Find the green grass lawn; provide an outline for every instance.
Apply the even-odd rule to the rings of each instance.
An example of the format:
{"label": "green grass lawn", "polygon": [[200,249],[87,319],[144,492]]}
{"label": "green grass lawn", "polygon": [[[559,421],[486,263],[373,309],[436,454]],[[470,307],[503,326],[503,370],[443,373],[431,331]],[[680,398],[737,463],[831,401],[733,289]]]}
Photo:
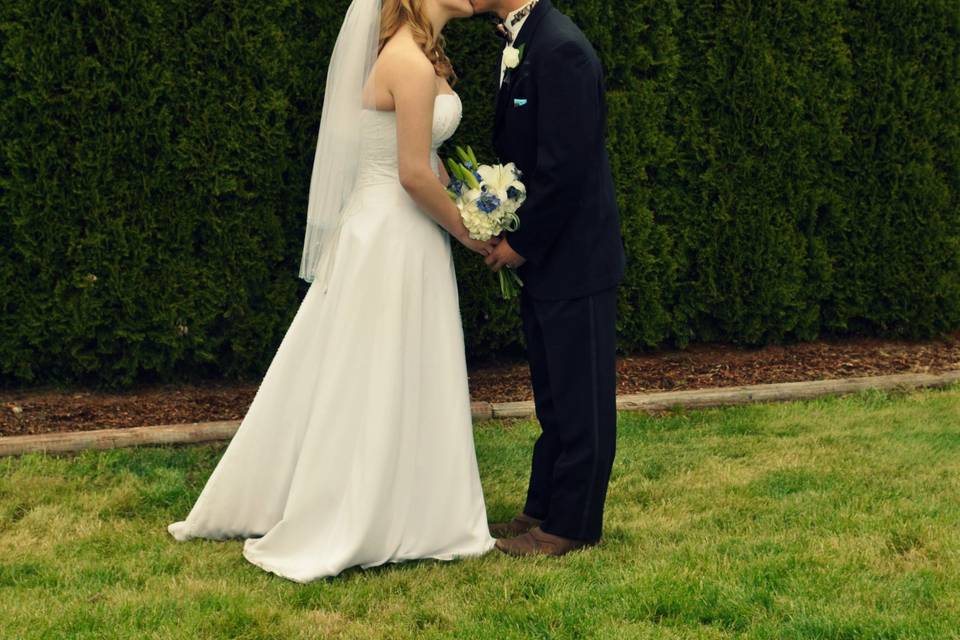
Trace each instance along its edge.
{"label": "green grass lawn", "polygon": [[[175,543],[164,527],[185,516],[223,449],[222,445],[93,452],[62,458],[38,456],[0,460],[0,638],[440,638],[766,638],[773,639],[960,638],[960,387],[900,395],[870,393],[842,399],[683,413],[657,418],[622,413],[617,461],[609,494],[605,543],[561,559],[511,559],[494,552],[482,558],[448,563],[428,561],[346,573],[337,578],[301,586],[264,572],[241,558],[241,541]],[[477,426],[477,445],[491,518],[508,518],[521,504],[535,422],[490,422]]]}

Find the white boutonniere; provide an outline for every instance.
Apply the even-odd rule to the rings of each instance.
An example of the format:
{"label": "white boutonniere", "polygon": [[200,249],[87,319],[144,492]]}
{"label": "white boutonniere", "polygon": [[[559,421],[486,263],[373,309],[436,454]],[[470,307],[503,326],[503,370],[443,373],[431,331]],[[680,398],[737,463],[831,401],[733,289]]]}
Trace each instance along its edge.
{"label": "white boutonniere", "polygon": [[525,42],[521,47],[515,48],[509,45],[504,49],[503,56],[503,61],[507,69],[515,69],[521,62],[525,46]]}

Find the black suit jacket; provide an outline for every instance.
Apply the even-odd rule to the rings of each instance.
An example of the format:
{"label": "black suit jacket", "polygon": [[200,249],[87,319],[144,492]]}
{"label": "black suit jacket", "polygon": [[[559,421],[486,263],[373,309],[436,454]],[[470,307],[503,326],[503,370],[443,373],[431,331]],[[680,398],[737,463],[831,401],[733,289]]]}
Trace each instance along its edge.
{"label": "black suit jacket", "polygon": [[531,297],[543,299],[569,299],[588,295],[617,285],[623,277],[625,258],[612,175],[606,146],[606,97],[602,65],[591,44],[579,28],[547,0],[540,0],[528,17],[513,46],[524,47],[520,65],[507,71],[498,94],[493,144],[501,162],[514,162],[521,169],[529,197],[519,211],[520,228],[505,235],[513,249],[528,261],[517,271]]}

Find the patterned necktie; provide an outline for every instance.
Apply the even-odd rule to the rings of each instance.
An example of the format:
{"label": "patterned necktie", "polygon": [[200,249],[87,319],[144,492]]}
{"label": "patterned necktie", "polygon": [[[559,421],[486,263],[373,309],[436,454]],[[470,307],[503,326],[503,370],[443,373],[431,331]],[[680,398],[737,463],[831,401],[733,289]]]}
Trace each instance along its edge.
{"label": "patterned necktie", "polygon": [[[498,36],[505,40],[508,44],[512,45],[514,38],[512,31],[507,28],[505,21],[494,15],[494,23],[496,26],[496,32]],[[538,4],[539,0],[532,0],[514,14],[510,21],[511,28],[524,19]]]}
{"label": "patterned necktie", "polygon": [[496,35],[502,39],[508,44],[512,44],[513,38],[511,32],[507,29],[504,21],[495,15],[493,20],[496,30]]}

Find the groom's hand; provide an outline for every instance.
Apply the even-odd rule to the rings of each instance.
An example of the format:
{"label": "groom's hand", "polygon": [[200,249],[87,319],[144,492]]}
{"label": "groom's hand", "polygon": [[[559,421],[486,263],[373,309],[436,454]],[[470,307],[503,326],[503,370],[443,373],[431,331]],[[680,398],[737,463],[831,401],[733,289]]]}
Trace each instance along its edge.
{"label": "groom's hand", "polygon": [[515,251],[512,248],[506,238],[503,238],[495,248],[491,254],[485,258],[485,262],[493,272],[499,272],[503,267],[518,268],[527,261]]}

